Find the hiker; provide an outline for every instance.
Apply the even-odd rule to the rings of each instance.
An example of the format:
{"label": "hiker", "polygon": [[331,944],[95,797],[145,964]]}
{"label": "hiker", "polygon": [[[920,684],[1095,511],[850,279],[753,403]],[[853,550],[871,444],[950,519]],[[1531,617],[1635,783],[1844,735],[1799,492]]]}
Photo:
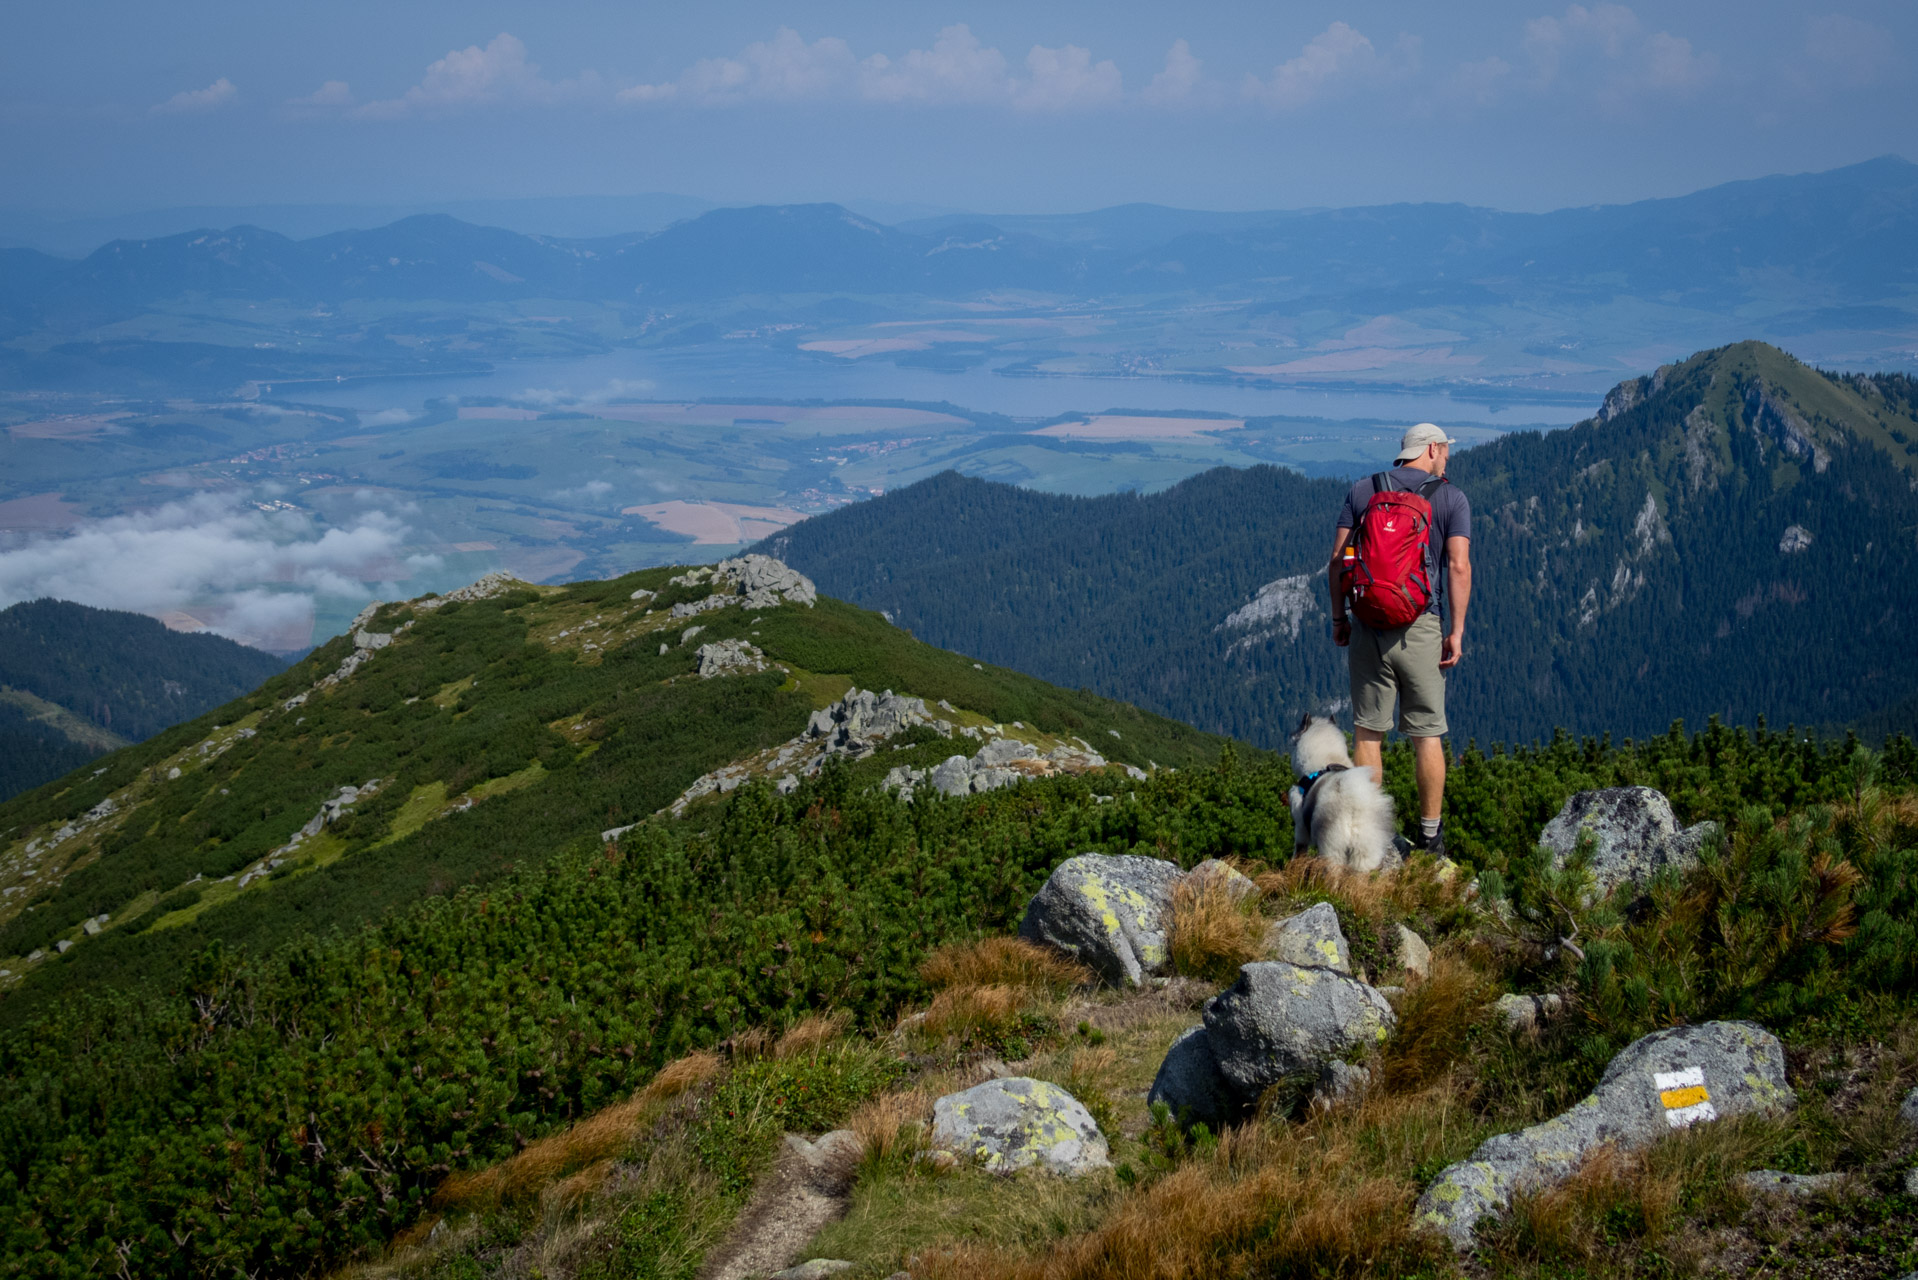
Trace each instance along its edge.
{"label": "hiker", "polygon": [[1329,571],[1335,644],[1348,649],[1355,736],[1354,761],[1382,785],[1382,739],[1395,725],[1414,744],[1420,824],[1408,847],[1443,854],[1442,811],[1446,766],[1445,672],[1460,662],[1471,587],[1469,501],[1445,476],[1452,440],[1435,424],[1421,423],[1406,429],[1393,468],[1355,483],[1341,511]]}

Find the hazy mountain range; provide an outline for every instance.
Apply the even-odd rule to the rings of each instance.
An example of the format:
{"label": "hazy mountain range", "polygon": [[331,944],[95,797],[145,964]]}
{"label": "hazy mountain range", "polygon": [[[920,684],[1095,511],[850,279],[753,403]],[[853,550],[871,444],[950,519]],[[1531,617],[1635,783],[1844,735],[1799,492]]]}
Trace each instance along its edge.
{"label": "hazy mountain range", "polygon": [[994,217],[960,215],[888,226],[831,204],[713,209],[660,229],[586,239],[531,235],[474,225],[446,214],[419,214],[372,230],[342,231],[301,240],[247,225],[107,243],[76,263],[19,248],[0,258],[0,288],[18,314],[77,305],[121,307],[185,293],[321,301],[360,297],[472,300],[531,297],[702,299],[749,293],[957,293],[1008,288],[1102,295],[1250,288],[1275,299],[1377,292],[1404,298],[1488,302],[1543,295],[1601,299],[1615,293],[1650,291],[1710,305],[1792,283],[1805,291],[1808,312],[1853,307],[1918,285],[1918,165],[1889,157],[1834,171],[1727,184],[1683,197],[1537,214],[1507,213],[1461,205],[1398,205],[1324,211],[1219,214],[1134,205],[1077,215]]}

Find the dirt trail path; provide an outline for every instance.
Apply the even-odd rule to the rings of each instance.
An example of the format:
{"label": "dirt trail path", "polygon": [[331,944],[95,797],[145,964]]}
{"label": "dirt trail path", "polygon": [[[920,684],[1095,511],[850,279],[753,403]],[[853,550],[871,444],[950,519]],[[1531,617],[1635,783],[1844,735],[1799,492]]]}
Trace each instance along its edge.
{"label": "dirt trail path", "polygon": [[765,1179],[723,1243],[714,1250],[700,1274],[700,1280],[756,1280],[804,1260],[802,1250],[821,1228],[843,1215],[859,1155],[859,1141],[848,1131],[840,1130],[811,1143],[796,1135],[788,1135],[773,1172]]}

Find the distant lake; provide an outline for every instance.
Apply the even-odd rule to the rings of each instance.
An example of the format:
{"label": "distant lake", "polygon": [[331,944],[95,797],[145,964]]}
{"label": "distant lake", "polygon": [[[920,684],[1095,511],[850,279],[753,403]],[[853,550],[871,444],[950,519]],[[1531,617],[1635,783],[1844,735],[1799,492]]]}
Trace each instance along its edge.
{"label": "distant lake", "polygon": [[1477,423],[1507,428],[1576,423],[1596,412],[1603,392],[1580,396],[1487,388],[1252,387],[1143,377],[1011,377],[988,365],[957,372],[911,368],[873,359],[843,362],[701,349],[683,352],[623,351],[579,359],[506,361],[484,374],[351,380],[341,383],[276,383],[271,396],[370,411],[415,408],[438,397],[497,397],[562,405],[572,401],[725,399],[943,401],[964,408],[1035,420],[1069,412],[1126,408],[1156,410],[1192,409],[1244,415]]}

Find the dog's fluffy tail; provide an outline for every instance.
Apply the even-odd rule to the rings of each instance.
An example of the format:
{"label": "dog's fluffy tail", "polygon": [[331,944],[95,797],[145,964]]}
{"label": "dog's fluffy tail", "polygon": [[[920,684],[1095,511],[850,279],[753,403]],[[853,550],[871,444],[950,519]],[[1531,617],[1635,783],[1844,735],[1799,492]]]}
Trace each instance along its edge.
{"label": "dog's fluffy tail", "polygon": [[1352,770],[1327,779],[1321,786],[1328,791],[1315,804],[1314,838],[1322,857],[1356,872],[1372,872],[1383,865],[1392,847],[1395,827],[1395,806],[1391,797],[1383,793],[1363,770]]}

